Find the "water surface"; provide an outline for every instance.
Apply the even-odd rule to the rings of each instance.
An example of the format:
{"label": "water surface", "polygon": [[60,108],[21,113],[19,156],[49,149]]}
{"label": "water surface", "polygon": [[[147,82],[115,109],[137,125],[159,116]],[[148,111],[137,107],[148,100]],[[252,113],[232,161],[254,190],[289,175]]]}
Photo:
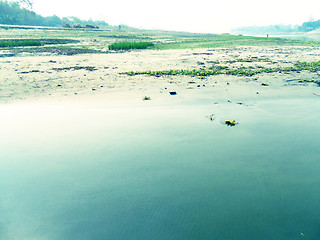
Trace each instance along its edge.
{"label": "water surface", "polygon": [[[213,239],[217,240],[290,239],[320,239],[320,165],[319,134],[320,104],[317,98],[263,101],[247,106],[235,104],[210,104],[163,106],[146,102],[132,106],[96,106],[35,104],[31,105],[4,106],[0,108],[0,239],[44,239],[48,240],[69,239],[106,239],[110,240],[147,239]],[[240,124],[234,127],[227,127],[221,123],[227,119],[236,119]],[[212,122],[205,116],[215,113],[216,119]]]}

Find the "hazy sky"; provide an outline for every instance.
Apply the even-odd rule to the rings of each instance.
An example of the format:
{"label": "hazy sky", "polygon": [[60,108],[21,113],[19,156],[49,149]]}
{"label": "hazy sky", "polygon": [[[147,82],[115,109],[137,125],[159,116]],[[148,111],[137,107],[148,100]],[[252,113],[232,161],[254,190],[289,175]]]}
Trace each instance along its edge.
{"label": "hazy sky", "polygon": [[159,1],[145,0],[111,0],[113,1],[99,0],[82,1],[76,0],[33,0],[34,4],[34,11],[45,16],[56,15],[60,17],[69,16],[76,16],[83,19],[103,20],[112,25],[124,24],[129,26],[150,29],[159,29],[183,31],[216,33],[229,32],[231,29],[239,26],[287,24],[300,24],[313,18],[316,20],[320,20],[320,0],[314,0],[295,1],[289,0],[222,0],[218,1],[212,0],[200,0],[196,1],[190,0],[163,0]]}

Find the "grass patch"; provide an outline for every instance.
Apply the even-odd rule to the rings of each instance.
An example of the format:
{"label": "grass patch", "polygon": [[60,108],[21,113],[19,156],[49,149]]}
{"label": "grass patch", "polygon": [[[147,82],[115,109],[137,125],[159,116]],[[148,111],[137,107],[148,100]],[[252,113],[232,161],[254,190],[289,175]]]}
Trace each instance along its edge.
{"label": "grass patch", "polygon": [[320,71],[320,61],[316,61],[318,62],[298,62],[294,64],[295,68],[299,69],[297,70],[299,71],[303,70],[307,70],[311,72],[316,72]]}
{"label": "grass patch", "polygon": [[305,42],[298,40],[291,40],[279,38],[270,38],[243,36],[238,36],[232,35],[223,34],[219,35],[215,35],[206,37],[191,38],[193,37],[179,38],[173,39],[173,41],[169,43],[157,44],[154,48],[161,49],[184,49],[207,48],[226,47],[249,46],[300,46],[319,45],[318,43],[312,42]]}
{"label": "grass patch", "polygon": [[150,42],[119,42],[111,44],[108,46],[109,50],[123,50],[140,49],[146,49],[154,46],[154,43]]}
{"label": "grass patch", "polygon": [[11,41],[0,41],[0,47],[12,47],[29,46],[40,46],[42,45],[41,41],[37,40],[23,40],[19,41],[13,40]]}
{"label": "grass patch", "polygon": [[243,67],[235,69],[230,69],[226,66],[214,66],[209,68],[209,70],[202,69],[196,70],[198,69],[188,70],[190,69],[184,70],[185,69],[177,70],[170,70],[152,71],[135,72],[133,71],[123,73],[130,76],[141,75],[145,75],[154,76],[158,77],[163,76],[187,75],[192,77],[199,76],[200,78],[213,75],[221,75],[221,74],[237,76],[243,76],[250,77],[258,74],[265,73],[269,73],[280,72],[278,73],[287,72],[299,72],[303,70],[311,72],[320,72],[320,61],[316,62],[300,62],[294,63],[292,67],[276,68],[261,68],[260,66],[256,69],[252,67]]}

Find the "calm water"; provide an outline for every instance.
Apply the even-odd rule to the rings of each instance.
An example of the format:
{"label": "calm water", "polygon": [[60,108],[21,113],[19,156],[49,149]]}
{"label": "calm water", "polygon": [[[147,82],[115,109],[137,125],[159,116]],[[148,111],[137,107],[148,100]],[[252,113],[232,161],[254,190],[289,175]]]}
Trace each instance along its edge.
{"label": "calm water", "polygon": [[[319,147],[320,131],[320,98],[314,97],[305,100],[266,101],[247,106],[228,104],[183,106],[158,106],[150,101],[134,107],[92,107],[49,105],[0,106],[0,239],[19,240],[52,240],[69,239],[126,240],[141,239],[192,240],[196,239],[207,240],[284,240],[299,239],[320,240],[320,151]],[[235,119],[241,123],[235,127],[227,127],[220,122],[227,119]],[[212,122],[205,116],[215,112],[216,120]]]}

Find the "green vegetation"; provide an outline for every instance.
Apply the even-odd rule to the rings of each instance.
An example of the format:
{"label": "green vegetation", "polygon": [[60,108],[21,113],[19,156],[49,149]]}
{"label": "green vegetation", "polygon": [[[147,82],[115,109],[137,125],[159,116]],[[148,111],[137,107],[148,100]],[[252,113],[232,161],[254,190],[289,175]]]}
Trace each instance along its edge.
{"label": "green vegetation", "polygon": [[50,47],[24,48],[17,48],[12,50],[12,52],[16,54],[17,53],[27,52],[32,53],[50,53],[60,55],[66,55],[70,56],[79,54],[98,53],[102,53],[102,51],[95,50],[93,49],[82,48],[72,47],[74,46],[64,47],[59,46],[57,47]]}
{"label": "green vegetation", "polygon": [[109,50],[122,50],[139,49],[146,49],[154,46],[154,43],[150,42],[119,42],[111,44],[108,46]]}
{"label": "green vegetation", "polygon": [[139,75],[143,75],[158,76],[156,77],[167,75],[188,75],[193,77],[197,76],[202,77],[225,74],[227,75],[242,76],[248,76],[248,77],[261,73],[266,72],[264,73],[277,72],[280,70],[276,68],[275,69],[271,69],[267,68],[267,69],[252,70],[245,68],[241,68],[243,69],[225,70],[227,71],[215,70],[199,70],[195,69],[189,70],[170,70],[154,71],[134,72],[132,71],[124,73],[130,76]]}
{"label": "green vegetation", "polygon": [[72,26],[76,24],[83,26],[90,25],[94,26],[105,27],[109,26],[108,24],[102,21],[95,21],[91,20],[87,21],[81,20],[79,18],[75,17],[62,18],[62,19],[57,16],[44,17],[39,15],[34,12],[23,7],[25,5],[23,2],[29,2],[24,0],[20,5],[18,2],[0,1],[0,24],[18,25],[41,26],[60,26],[67,25]]}
{"label": "green vegetation", "polygon": [[0,41],[0,48],[6,47],[10,47],[27,46],[40,46],[42,45],[41,41],[35,40],[23,40],[19,41]]}
{"label": "green vegetation", "polygon": [[151,97],[147,96],[144,96],[143,100],[151,100]]}
{"label": "green vegetation", "polygon": [[297,71],[306,70],[310,71],[311,72],[316,72],[320,71],[320,61],[315,61],[317,62],[298,62],[294,64],[294,65],[297,70]]}
{"label": "green vegetation", "polygon": [[131,71],[124,74],[130,75],[128,76],[141,75],[160,76],[165,75],[181,75],[200,76],[205,76],[223,74],[219,71],[211,70],[206,71],[193,69],[194,70],[171,70],[157,71],[153,71],[135,72]]}
{"label": "green vegetation", "polygon": [[[123,73],[130,76],[141,75],[146,75],[159,77],[168,75],[172,76],[177,75],[186,75],[194,77],[196,76],[200,77],[205,77],[213,75],[219,75],[223,74],[227,75],[242,76],[250,77],[259,74],[263,73],[286,72],[299,72],[304,70],[311,72],[320,72],[320,61],[318,62],[298,62],[293,64],[293,67],[275,68],[262,68],[260,65],[256,70],[252,67],[244,67],[233,69],[229,69],[229,67],[223,66],[216,66],[210,67],[210,70],[200,69],[201,70],[196,69],[188,70],[190,69],[185,70],[181,69],[182,70],[171,70],[149,71],[137,72],[131,71]],[[262,83],[263,86],[268,86],[268,83]]]}
{"label": "green vegetation", "polygon": [[70,70],[81,70],[83,69],[88,71],[92,71],[97,70],[94,66],[75,66],[71,67],[57,68],[55,68],[51,69],[57,71]]}
{"label": "green vegetation", "polygon": [[320,85],[320,81],[319,80],[307,79],[301,79],[296,82],[304,84],[312,83],[317,84],[319,87]]}
{"label": "green vegetation", "polygon": [[[125,26],[118,27],[106,25],[106,28],[92,31],[90,29],[72,28],[31,27],[29,26],[0,26],[0,34],[2,41],[17,41],[21,39],[41,42],[41,46],[21,48],[14,48],[10,49],[10,54],[18,54],[22,52],[35,53],[50,53],[60,55],[70,55],[90,53],[106,53],[110,50],[153,49],[159,50],[168,49],[182,49],[211,48],[203,55],[213,55],[216,47],[228,48],[244,46],[272,46],[276,47],[281,46],[319,46],[319,43],[307,42],[277,38],[268,38],[241,36],[237,36],[226,34],[200,34],[181,32],[157,31],[152,31],[136,29]],[[0,6],[0,18],[12,17],[13,21],[0,21],[0,23],[15,24],[57,26],[61,26],[65,24],[73,25],[73,23],[79,23],[84,25],[79,18],[68,18],[54,24],[41,24],[28,18],[28,14],[22,18],[16,11],[11,12],[7,9]],[[260,69],[227,69],[218,61],[212,61],[211,64],[219,64],[206,70],[206,74],[200,71],[194,74],[201,76],[220,74],[219,72],[225,74],[236,75],[253,76]],[[260,58],[249,57],[244,59],[236,58],[232,61],[248,63],[257,62],[271,62],[266,58]],[[30,11],[21,8],[18,4],[17,6],[21,11]],[[16,4],[18,3],[8,3],[0,1],[1,4]],[[8,13],[6,16],[4,10]],[[50,44],[55,46],[46,46]],[[37,16],[33,13],[33,17]],[[68,43],[63,46],[60,45]],[[262,71],[269,71],[265,69]]]}
{"label": "green vegetation", "polygon": [[[266,38],[260,37],[238,36],[226,34],[222,34],[220,35],[213,35],[204,37],[198,36],[200,37],[193,37],[175,38],[170,42],[165,42],[161,44],[156,44],[155,48],[160,50],[167,49],[184,49],[207,48],[225,47],[248,46],[304,46],[312,44],[315,45],[320,45],[313,42],[311,43],[298,40],[292,40],[280,38]],[[267,59],[261,59],[262,61]]]}
{"label": "green vegetation", "polygon": [[225,124],[228,126],[234,126],[239,123],[234,120],[225,120]]}

